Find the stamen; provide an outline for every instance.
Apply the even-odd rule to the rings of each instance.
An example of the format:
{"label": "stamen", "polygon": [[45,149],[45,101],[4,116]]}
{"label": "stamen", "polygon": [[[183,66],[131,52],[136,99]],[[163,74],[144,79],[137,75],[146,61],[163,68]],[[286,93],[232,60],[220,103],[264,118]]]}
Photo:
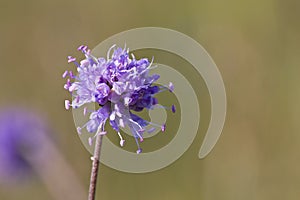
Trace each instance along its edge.
{"label": "stamen", "polygon": [[75,61],[73,63],[76,65],[77,69],[77,70],[81,67],[79,63]]}
{"label": "stamen", "polygon": [[135,152],[138,154],[142,153],[142,149],[140,148]]}
{"label": "stamen", "polygon": [[121,108],[120,109],[118,104],[116,104],[114,105],[116,113],[116,114],[118,117],[122,117],[122,115],[120,111],[121,111],[121,109],[123,109],[123,105],[122,108]]}
{"label": "stamen", "polygon": [[68,71],[67,70],[63,73],[62,77],[64,78],[68,75]]}
{"label": "stamen", "polygon": [[145,131],[142,127],[140,130],[137,131],[132,125],[132,127],[134,130],[137,136],[139,137],[141,143],[142,141],[143,143],[144,138],[143,140],[142,134],[141,136],[139,132],[143,133]]}
{"label": "stamen", "polygon": [[125,127],[124,120],[123,119],[119,119],[119,124],[123,129]]}
{"label": "stamen", "polygon": [[[144,72],[147,72],[152,66],[154,59],[154,57],[152,57],[152,59],[149,65],[148,64],[148,68],[147,66],[143,71],[139,73],[140,77]],[[154,68],[156,67],[155,65]],[[152,69],[153,69],[153,68],[152,67]]]}
{"label": "stamen", "polygon": [[66,84],[64,85],[64,89],[69,90],[69,89],[71,85],[70,79],[68,79]]}
{"label": "stamen", "polygon": [[166,124],[163,124],[161,127],[162,132],[165,132],[166,128]]}
{"label": "stamen", "polygon": [[107,60],[109,60],[110,56],[110,51],[117,45],[115,44],[112,46],[111,46],[107,53]]}
{"label": "stamen", "polygon": [[175,91],[174,90],[174,86],[172,82],[168,82],[170,83],[167,85],[160,86],[161,91],[160,89],[159,93],[164,91],[169,90],[171,92]]}
{"label": "stamen", "polygon": [[171,109],[174,114],[176,112],[176,108],[175,105],[172,105]]}
{"label": "stamen", "polygon": [[85,59],[85,60],[80,61],[80,64],[82,68],[84,67],[88,67],[89,65],[89,61]]}
{"label": "stamen", "polygon": [[81,96],[77,96],[76,99],[76,103],[79,103],[80,97]]}
{"label": "stamen", "polygon": [[131,119],[128,120],[133,123],[139,127],[141,129],[143,129],[141,125],[135,121]]}
{"label": "stamen", "polygon": [[136,137],[134,137],[138,148],[139,149],[135,152],[138,154],[140,154],[142,151],[142,149],[141,149],[138,141]]}
{"label": "stamen", "polygon": [[76,61],[76,58],[75,58],[71,56],[66,57],[68,58],[68,63],[70,63]]}
{"label": "stamen", "polygon": [[86,53],[88,55],[90,55],[91,50],[89,48]]}
{"label": "stamen", "polygon": [[110,116],[110,121],[114,121],[115,119],[115,111],[113,111]]}
{"label": "stamen", "polygon": [[120,135],[120,132],[118,132],[118,135],[120,139],[120,146],[123,147],[125,142],[124,138],[123,140],[121,133]]}
{"label": "stamen", "polygon": [[118,117],[122,117],[122,115],[117,109],[116,114]]}
{"label": "stamen", "polygon": [[135,59],[135,57],[133,53],[132,52],[131,56],[134,61]]}
{"label": "stamen", "polygon": [[87,107],[84,107],[83,113],[84,117],[87,113]]}
{"label": "stamen", "polygon": [[69,71],[69,74],[71,78],[75,78],[75,77],[72,71]]}
{"label": "stamen", "polygon": [[172,82],[170,82],[169,85],[169,91],[172,92],[174,91],[174,86]]}
{"label": "stamen", "polygon": [[79,51],[81,51],[83,49],[84,45],[80,45],[77,49]]}
{"label": "stamen", "polygon": [[79,51],[83,51],[81,52],[85,53],[88,47],[84,45],[80,45],[82,46],[79,46],[77,50]]}
{"label": "stamen", "polygon": [[127,106],[129,105],[130,102],[131,104],[132,98],[128,97],[125,97],[124,100],[124,105]]}
{"label": "stamen", "polygon": [[123,147],[125,142],[125,140],[120,140],[120,146]]}
{"label": "stamen", "polygon": [[87,46],[84,46],[82,50],[84,52],[86,52],[88,48]]}
{"label": "stamen", "polygon": [[70,109],[70,101],[69,100],[65,100],[65,109],[68,110]]}
{"label": "stamen", "polygon": [[73,83],[74,84],[70,85],[69,90],[69,92],[73,92],[76,88],[77,90],[77,85]]}

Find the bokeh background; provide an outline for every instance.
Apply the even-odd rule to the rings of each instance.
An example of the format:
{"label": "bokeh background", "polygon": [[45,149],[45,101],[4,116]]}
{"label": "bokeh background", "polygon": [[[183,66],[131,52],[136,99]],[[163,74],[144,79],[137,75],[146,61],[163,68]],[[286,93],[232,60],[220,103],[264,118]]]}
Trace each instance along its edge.
{"label": "bokeh background", "polygon": [[[228,101],[227,119],[221,138],[210,155],[203,160],[199,160],[197,155],[209,121],[210,113],[209,109],[210,103],[206,87],[201,77],[196,76],[190,65],[174,55],[152,50],[136,52],[138,56],[156,56],[156,61],[175,66],[187,77],[197,90],[200,103],[202,120],[197,138],[185,154],[171,166],[155,172],[144,174],[128,174],[114,170],[102,165],[97,190],[97,199],[164,200],[172,199],[207,200],[280,200],[284,199],[295,200],[300,199],[300,136],[299,132],[300,96],[300,67],[300,25],[298,21],[300,14],[300,1],[294,0],[281,1],[277,0],[252,0],[240,1],[236,0],[220,1],[215,0],[205,1],[192,0],[182,1],[174,0],[130,1],[88,0],[16,1],[0,0],[0,56],[1,60],[0,85],[0,107],[19,105],[32,108],[46,116],[52,128],[57,147],[64,159],[69,163],[84,186],[88,189],[91,162],[89,154],[82,144],[76,133],[71,112],[64,111],[64,99],[69,98],[68,93],[63,90],[64,81],[60,76],[68,67],[66,57],[71,54],[81,57],[75,50],[81,44],[87,44],[92,48],[111,35],[133,28],[147,26],[165,27],[179,31],[195,39],[207,50],[217,64],[224,80]],[[35,176],[24,184],[9,185],[0,185],[0,200],[36,199],[51,200],[51,196],[38,176]],[[153,145],[168,141],[153,137]],[[172,131],[167,133],[172,137]]]}

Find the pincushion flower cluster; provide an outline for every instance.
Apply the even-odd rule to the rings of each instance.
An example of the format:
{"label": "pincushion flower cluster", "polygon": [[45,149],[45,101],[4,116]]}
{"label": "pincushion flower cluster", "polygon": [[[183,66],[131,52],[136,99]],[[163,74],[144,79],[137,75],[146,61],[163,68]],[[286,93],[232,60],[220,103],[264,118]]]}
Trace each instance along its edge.
{"label": "pincushion flower cluster", "polygon": [[[172,83],[166,86],[159,86],[153,84],[161,77],[157,74],[150,75],[150,70],[154,68],[147,58],[137,60],[133,54],[129,55],[129,49],[112,46],[107,53],[107,58],[98,58],[92,55],[87,46],[82,45],[77,49],[85,55],[86,58],[77,63],[76,58],[68,56],[68,62],[76,65],[77,69],[77,73],[70,71],[65,71],[62,78],[68,78],[64,88],[72,94],[72,100],[65,100],[65,109],[78,108],[88,103],[96,103],[101,107],[96,110],[88,110],[85,106],[82,113],[85,115],[89,114],[89,121],[81,127],[76,127],[79,134],[84,127],[89,133],[93,133],[93,137],[89,137],[89,144],[92,145],[94,139],[97,135],[106,134],[104,127],[108,122],[120,137],[120,145],[123,146],[125,142],[120,132],[120,129],[128,126],[138,146],[137,153],[142,153],[139,143],[143,141],[143,135],[146,131],[150,133],[159,128],[164,132],[167,125],[163,124],[159,125],[145,120],[134,113],[142,111],[144,109],[152,109],[159,103],[155,95],[163,91],[168,91],[173,92],[174,88]],[[169,108],[173,113],[177,109],[173,106],[163,108]]]}

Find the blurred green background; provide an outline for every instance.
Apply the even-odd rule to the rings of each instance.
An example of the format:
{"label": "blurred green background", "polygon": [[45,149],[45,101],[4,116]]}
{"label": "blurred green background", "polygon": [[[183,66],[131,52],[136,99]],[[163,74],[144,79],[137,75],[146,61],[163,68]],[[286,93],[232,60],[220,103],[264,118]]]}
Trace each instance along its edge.
{"label": "blurred green background", "polygon": [[[60,76],[67,68],[66,55],[79,55],[75,49],[81,44],[87,44],[91,48],[112,35],[133,28],[147,26],[165,27],[179,31],[195,39],[205,48],[215,61],[223,77],[226,89],[228,101],[227,117],[222,136],[211,154],[203,160],[198,160],[198,153],[209,119],[209,99],[205,85],[200,77],[196,77],[188,64],[173,55],[152,51],[136,52],[140,56],[156,55],[156,62],[162,61],[169,65],[182,63],[181,72],[186,75],[199,91],[198,97],[201,102],[201,120],[198,136],[192,145],[182,157],[170,166],[161,170],[146,174],[128,174],[114,170],[102,165],[97,190],[97,199],[152,200],[179,200],[183,199],[196,200],[267,200],[280,200],[284,199],[295,200],[300,199],[300,154],[299,149],[300,141],[299,126],[300,100],[299,80],[300,68],[300,25],[298,21],[300,14],[300,1],[294,0],[279,1],[271,0],[260,1],[256,0],[240,1],[236,0],[222,1],[211,0],[163,1],[154,0],[150,1],[107,1],[58,0],[48,1],[14,1],[0,0],[0,54],[1,58],[0,87],[1,94],[0,106],[19,105],[34,107],[46,115],[55,131],[59,149],[64,157],[71,165],[87,190],[89,181],[91,163],[89,154],[83,146],[76,133],[71,112],[64,111],[64,99],[69,98],[68,93],[63,88],[64,81]],[[37,199],[49,200],[51,197],[37,176],[25,185],[10,187],[0,187],[0,200]],[[154,139],[153,145],[159,141]]]}

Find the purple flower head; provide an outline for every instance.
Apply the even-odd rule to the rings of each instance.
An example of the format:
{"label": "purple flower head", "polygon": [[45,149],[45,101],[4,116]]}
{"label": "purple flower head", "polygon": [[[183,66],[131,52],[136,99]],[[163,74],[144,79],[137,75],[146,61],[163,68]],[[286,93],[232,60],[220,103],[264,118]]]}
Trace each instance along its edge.
{"label": "purple flower head", "polygon": [[[99,110],[88,111],[84,108],[84,115],[90,112],[89,121],[84,125],[76,130],[80,132],[82,128],[86,128],[88,132],[96,134],[88,139],[91,146],[94,136],[105,132],[104,127],[107,121],[118,134],[120,138],[120,145],[123,146],[125,141],[120,134],[120,129],[128,125],[136,141],[138,148],[137,153],[141,153],[141,149],[138,143],[143,141],[143,135],[146,130],[146,126],[150,126],[151,132],[155,128],[161,128],[162,125],[154,124],[143,119],[137,115],[132,113],[134,111],[138,112],[147,109],[153,109],[158,102],[157,98],[155,98],[155,94],[169,90],[171,93],[174,89],[172,82],[167,86],[157,86],[153,84],[161,77],[157,74],[150,75],[150,70],[154,68],[147,58],[143,58],[137,61],[133,54],[129,57],[129,49],[116,48],[115,45],[110,48],[107,54],[107,58],[97,58],[91,54],[87,46],[82,45],[77,49],[85,55],[85,59],[77,63],[75,58],[68,56],[68,62],[73,62],[77,68],[77,74],[75,77],[72,72],[65,71],[62,77],[69,77],[64,87],[67,90],[72,94],[73,101],[65,100],[65,109],[82,107],[87,103],[96,103],[100,105]],[[168,108],[175,112],[175,106]],[[70,79],[74,80],[71,83]]]}
{"label": "purple flower head", "polygon": [[14,182],[20,180],[20,178],[25,177],[32,173],[31,163],[27,159],[39,159],[44,156],[43,151],[43,147],[45,143],[45,135],[47,130],[44,124],[38,117],[31,113],[23,110],[15,109],[6,109],[4,112],[3,109],[0,113],[0,180],[5,183],[10,182]]}

